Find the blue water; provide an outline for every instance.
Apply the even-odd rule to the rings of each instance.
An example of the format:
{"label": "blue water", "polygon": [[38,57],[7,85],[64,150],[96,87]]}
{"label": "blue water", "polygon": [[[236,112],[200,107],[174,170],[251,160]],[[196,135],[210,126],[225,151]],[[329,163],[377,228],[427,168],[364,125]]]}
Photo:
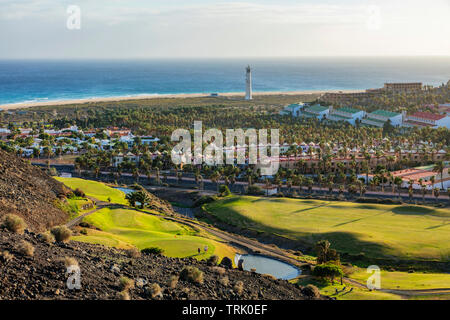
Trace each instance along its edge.
{"label": "blue water", "polygon": [[0,61],[0,104],[105,97],[128,96],[156,94],[231,92],[244,91],[245,75],[244,68],[249,63],[253,68],[253,91],[285,91],[362,89],[380,87],[386,82],[419,81],[433,85],[438,85],[450,79],[450,57],[418,57],[416,58],[289,58],[267,59],[218,59],[162,60],[72,61],[51,61],[47,60],[35,61]]}
{"label": "blue water", "polygon": [[135,192],[137,191],[132,189],[119,187],[114,187],[114,189],[117,189],[125,193],[126,194],[130,194],[134,192]]}
{"label": "blue water", "polygon": [[235,257],[235,264],[238,265],[238,262],[241,258],[243,261],[243,269],[249,271],[254,268],[257,273],[264,274],[269,274],[279,279],[288,280],[295,278],[302,273],[300,270],[293,266],[275,259],[259,255],[241,255],[237,254]]}

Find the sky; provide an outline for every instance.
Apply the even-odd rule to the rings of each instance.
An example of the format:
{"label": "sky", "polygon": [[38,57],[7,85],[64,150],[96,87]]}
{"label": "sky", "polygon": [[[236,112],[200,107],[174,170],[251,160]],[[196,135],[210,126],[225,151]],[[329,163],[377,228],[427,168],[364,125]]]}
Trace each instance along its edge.
{"label": "sky", "polygon": [[[141,58],[203,58],[250,57],[351,56],[405,56],[450,55],[450,0],[343,0],[339,1],[323,0],[221,0],[50,0],[0,0],[0,59],[84,59],[93,58],[116,59]],[[76,6],[76,11],[68,10],[71,6]]]}

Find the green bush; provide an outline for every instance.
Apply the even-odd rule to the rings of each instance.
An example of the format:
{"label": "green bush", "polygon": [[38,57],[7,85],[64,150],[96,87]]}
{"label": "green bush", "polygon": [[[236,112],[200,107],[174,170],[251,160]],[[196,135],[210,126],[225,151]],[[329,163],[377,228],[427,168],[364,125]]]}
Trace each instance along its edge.
{"label": "green bush", "polygon": [[247,192],[248,195],[264,195],[264,192],[261,187],[254,185],[252,185],[248,187]]}
{"label": "green bush", "polygon": [[326,264],[316,265],[313,271],[313,275],[322,279],[330,279],[333,284],[335,278],[337,277],[341,277],[343,276],[343,272],[340,266],[334,264],[328,263]]}
{"label": "green bush", "polygon": [[229,189],[227,185],[220,185],[219,188],[219,192],[220,196],[224,197],[229,196],[231,195],[231,191]]}
{"label": "green bush", "polygon": [[160,255],[164,253],[164,250],[162,248],[156,247],[149,247],[151,248],[146,248],[141,250],[142,253],[145,254],[149,254]]}
{"label": "green bush", "polygon": [[212,196],[203,196],[194,202],[194,207],[199,207],[205,204],[210,203],[216,201],[216,198]]}
{"label": "green bush", "polygon": [[82,192],[82,190],[78,188],[73,191],[75,192],[73,192],[76,197],[78,197],[85,198],[86,196],[84,192],[83,190]]}

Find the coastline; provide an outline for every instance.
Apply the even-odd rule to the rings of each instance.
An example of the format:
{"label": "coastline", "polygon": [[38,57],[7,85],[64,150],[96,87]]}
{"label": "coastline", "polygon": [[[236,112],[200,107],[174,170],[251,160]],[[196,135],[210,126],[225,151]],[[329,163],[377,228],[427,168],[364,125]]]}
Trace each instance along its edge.
{"label": "coastline", "polygon": [[[211,97],[211,93],[167,94],[154,94],[130,96],[104,97],[88,98],[50,101],[40,102],[26,102],[20,103],[0,104],[0,110],[9,110],[26,108],[44,106],[55,106],[76,104],[80,104],[100,102],[114,102],[134,100],[160,99],[169,98],[201,98],[240,97],[244,97],[245,93],[243,92],[229,92],[225,93],[218,93],[219,97]],[[253,92],[254,97],[260,96],[281,95],[296,95],[319,94],[340,92],[349,93],[361,92],[365,90],[307,90],[303,91],[287,91],[285,92],[281,91]]]}

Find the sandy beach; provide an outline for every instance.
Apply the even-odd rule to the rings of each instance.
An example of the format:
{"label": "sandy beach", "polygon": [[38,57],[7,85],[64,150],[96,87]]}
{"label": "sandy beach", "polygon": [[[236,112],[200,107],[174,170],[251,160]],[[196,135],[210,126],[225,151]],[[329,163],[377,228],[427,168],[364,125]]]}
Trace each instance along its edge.
{"label": "sandy beach", "polygon": [[[131,100],[139,100],[169,98],[188,98],[211,97],[211,93],[193,93],[191,94],[160,94],[144,95],[132,96],[93,98],[49,101],[41,102],[32,102],[8,104],[0,105],[0,110],[7,110],[27,108],[41,106],[53,106],[99,102],[111,102]],[[364,90],[329,90],[325,91],[295,91],[283,92],[279,91],[267,92],[253,92],[254,97],[260,96],[277,95],[292,95],[315,94],[323,94],[329,92],[341,92],[345,93],[360,92]],[[219,97],[244,97],[244,92],[230,92],[228,93],[219,93]]]}

